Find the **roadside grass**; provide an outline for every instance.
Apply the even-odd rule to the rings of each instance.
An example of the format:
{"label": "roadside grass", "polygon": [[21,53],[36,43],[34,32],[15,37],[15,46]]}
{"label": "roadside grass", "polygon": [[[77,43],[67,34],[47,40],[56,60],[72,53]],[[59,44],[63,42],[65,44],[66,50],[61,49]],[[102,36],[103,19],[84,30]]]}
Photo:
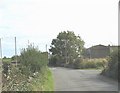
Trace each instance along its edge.
{"label": "roadside grass", "polygon": [[49,68],[45,69],[43,70],[45,71],[41,71],[44,73],[38,73],[37,78],[33,78],[35,79],[29,84],[29,88],[33,91],[54,91],[54,83],[52,74],[50,70],[49,69]]}

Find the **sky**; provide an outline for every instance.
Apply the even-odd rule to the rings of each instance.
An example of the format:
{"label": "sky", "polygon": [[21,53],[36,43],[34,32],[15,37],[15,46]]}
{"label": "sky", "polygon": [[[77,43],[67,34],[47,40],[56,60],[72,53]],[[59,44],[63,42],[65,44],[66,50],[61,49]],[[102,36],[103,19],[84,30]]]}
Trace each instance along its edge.
{"label": "sky", "polygon": [[85,43],[85,47],[87,48],[92,46],[95,45],[101,44],[106,45],[110,44],[111,45],[118,45],[118,0],[0,0],[0,38],[2,38],[2,50],[3,56],[5,56],[10,57],[14,55],[14,37],[18,38],[17,39],[17,53],[20,54],[21,49],[27,47],[29,41],[30,43],[34,43],[35,46],[38,46],[41,51],[46,51],[45,47],[47,43],[48,49],[49,49],[53,38],[54,40],[60,32],[69,30],[70,31],[74,31],[75,34],[81,36]]}

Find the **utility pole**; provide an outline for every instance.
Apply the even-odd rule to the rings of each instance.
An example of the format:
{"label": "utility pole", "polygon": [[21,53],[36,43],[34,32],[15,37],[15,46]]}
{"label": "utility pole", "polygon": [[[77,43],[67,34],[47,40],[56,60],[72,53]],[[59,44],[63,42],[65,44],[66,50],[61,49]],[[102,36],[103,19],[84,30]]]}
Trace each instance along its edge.
{"label": "utility pole", "polygon": [[17,65],[17,51],[16,40],[16,36],[15,38],[15,51],[16,63],[16,67]]}
{"label": "utility pole", "polygon": [[65,53],[66,65],[67,63],[67,40],[65,40]]}
{"label": "utility pole", "polygon": [[1,41],[2,42],[0,37],[0,50],[1,62],[1,64],[3,60],[2,59],[2,45]]}
{"label": "utility pole", "polygon": [[46,45],[46,53],[47,51],[47,43]]}
{"label": "utility pole", "polygon": [[91,61],[91,49],[87,50],[89,51],[89,57]]}
{"label": "utility pole", "polygon": [[2,48],[1,37],[0,39],[0,54],[1,58],[0,67],[1,71],[0,72],[1,76],[0,74],[0,93],[3,91],[1,91],[2,89],[2,69],[3,71],[2,66],[2,60],[3,62],[2,57]]}
{"label": "utility pole", "polygon": [[28,42],[28,47],[30,43],[29,44],[29,39]]}

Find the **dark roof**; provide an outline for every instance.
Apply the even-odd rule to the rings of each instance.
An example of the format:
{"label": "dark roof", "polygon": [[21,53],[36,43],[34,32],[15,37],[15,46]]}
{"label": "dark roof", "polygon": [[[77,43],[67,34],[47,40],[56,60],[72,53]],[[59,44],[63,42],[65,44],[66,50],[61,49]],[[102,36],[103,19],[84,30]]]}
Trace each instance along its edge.
{"label": "dark roof", "polygon": [[105,48],[112,47],[110,48],[116,47],[120,47],[120,46],[115,45],[109,46],[111,45],[106,46],[101,44],[97,45],[95,45],[91,47],[85,49],[88,49],[86,50],[93,48],[94,48],[98,47],[96,48],[101,47],[107,47]]}
{"label": "dark roof", "polygon": [[89,49],[97,47],[109,47],[104,45],[98,44],[100,45],[91,46],[93,47],[87,48]]}

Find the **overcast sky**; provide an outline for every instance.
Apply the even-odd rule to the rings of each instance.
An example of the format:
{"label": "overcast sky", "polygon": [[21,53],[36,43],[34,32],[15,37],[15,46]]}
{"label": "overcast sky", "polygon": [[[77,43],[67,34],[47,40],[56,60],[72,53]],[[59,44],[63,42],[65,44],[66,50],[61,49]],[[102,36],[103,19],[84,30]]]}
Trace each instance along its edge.
{"label": "overcast sky", "polygon": [[28,43],[28,39],[32,44],[34,42],[35,45],[38,46],[41,51],[45,51],[45,45],[47,44],[49,49],[52,39],[56,38],[59,32],[68,30],[70,31],[74,31],[76,35],[80,35],[81,37],[85,42],[85,47],[90,47],[94,45],[101,44],[106,45],[110,44],[111,45],[117,45],[118,43],[118,0],[0,0],[0,37],[2,37],[2,41],[3,55],[6,56],[10,56],[14,55],[14,38],[16,35],[17,39],[17,49],[19,54],[20,50],[20,49],[26,47]]}

